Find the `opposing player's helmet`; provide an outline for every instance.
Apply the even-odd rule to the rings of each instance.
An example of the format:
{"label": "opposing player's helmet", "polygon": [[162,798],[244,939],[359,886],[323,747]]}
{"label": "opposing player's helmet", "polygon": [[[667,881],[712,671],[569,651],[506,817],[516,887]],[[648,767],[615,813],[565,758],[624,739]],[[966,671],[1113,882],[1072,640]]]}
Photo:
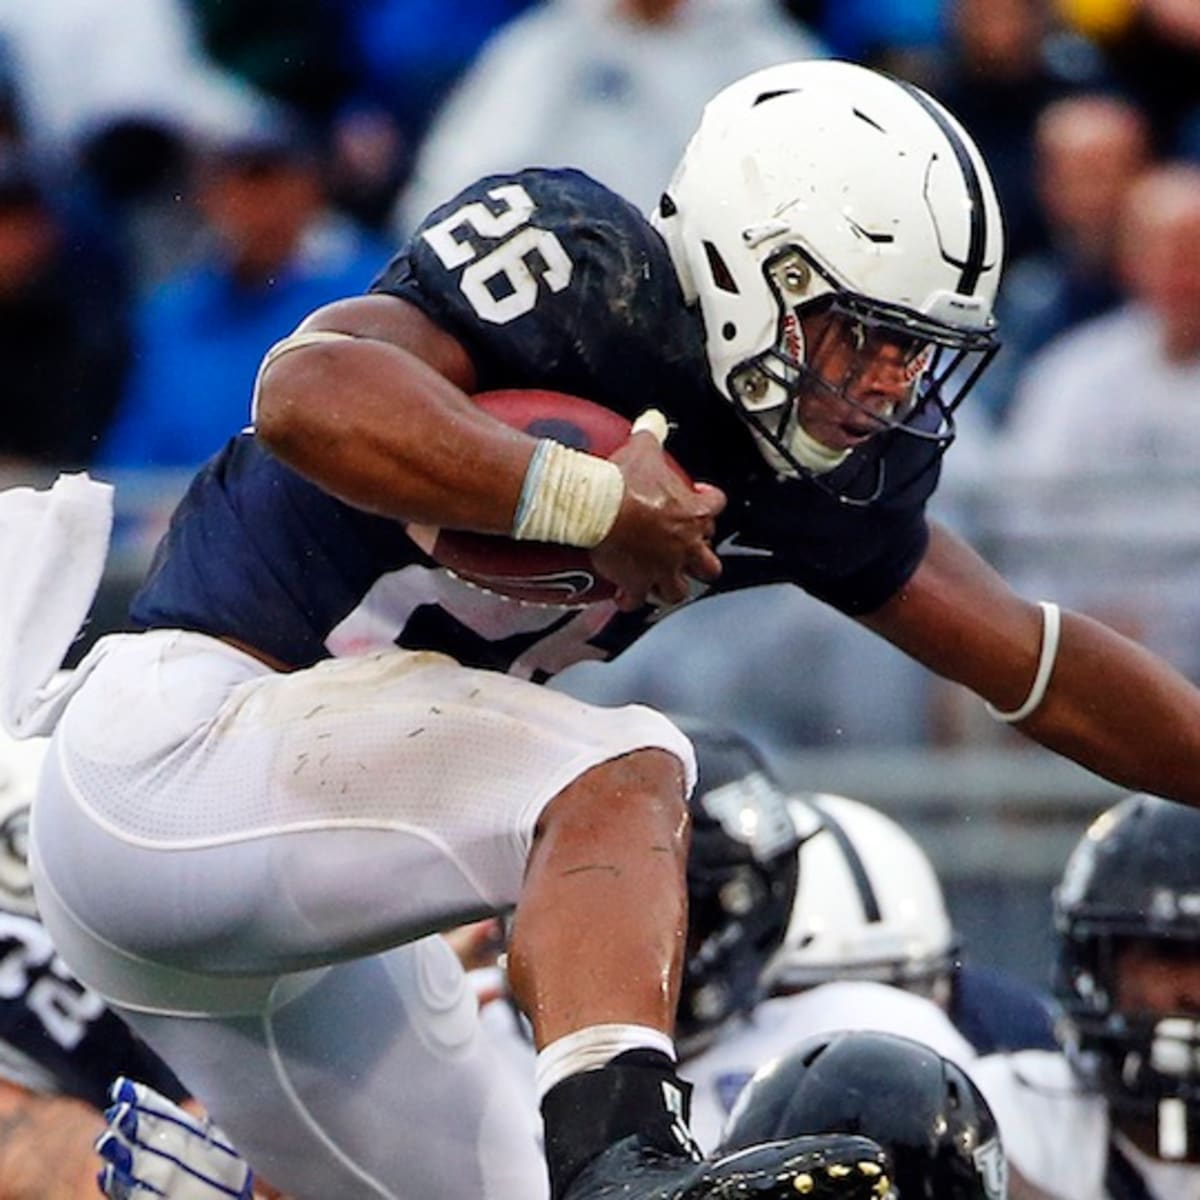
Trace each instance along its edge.
{"label": "opposing player's helmet", "polygon": [[691,1054],[703,1047],[729,1018],[751,1009],[764,996],[763,970],[781,945],[792,909],[798,875],[797,837],[785,797],[762,755],[751,742],[732,730],[704,724],[680,722],[696,748],[699,776],[691,801],[692,839],[688,863],[689,927],[676,1026],[676,1039],[682,1054]]}
{"label": "opposing player's helmet", "polygon": [[935,871],[924,851],[902,827],[878,810],[859,801],[826,793],[792,797],[789,807],[801,836],[799,884],[784,944],[768,969],[771,985],[778,992],[805,988],[836,979],[872,980],[902,986],[947,1003],[959,945]]}
{"label": "opposing player's helmet", "polygon": [[1054,986],[1066,1016],[1060,1027],[1069,1056],[1090,1084],[1105,1095],[1114,1111],[1155,1123],[1162,1158],[1176,1158],[1195,1153],[1200,1133],[1200,1010],[1168,1014],[1128,1011],[1119,1004],[1118,951],[1124,941],[1152,942],[1195,963],[1200,950],[1200,811],[1141,793],[1119,802],[1095,820],[1072,852],[1054,896],[1054,915],[1059,944]]}
{"label": "opposing player's helmet", "polygon": [[29,816],[38,778],[48,742],[45,738],[16,740],[0,731],[0,910],[28,916],[36,915],[31,876],[27,862]]}
{"label": "opposing player's helmet", "polygon": [[[944,449],[954,437],[954,411],[996,349],[992,308],[1001,270],[1003,232],[995,192],[982,155],[955,118],[925,92],[907,83],[847,62],[815,59],[766,68],[731,85],[710,101],[653,218],[669,247],[687,302],[700,304],[712,379],[752,429],[769,462],[782,474],[808,476],[850,503],[868,503],[908,480],[887,479],[881,454],[892,437],[905,433]],[[822,312],[832,313],[860,355],[891,343],[903,352],[905,399],[883,414],[872,410],[860,422],[879,432],[859,448],[837,450],[816,440],[803,426],[804,406],[815,393],[845,394],[850,378],[832,385],[815,371],[821,346],[807,343],[802,318]]]}
{"label": "opposing player's helmet", "polygon": [[1007,1170],[995,1119],[983,1096],[962,1069],[921,1042],[885,1033],[846,1031],[814,1037],[760,1069],[738,1097],[722,1138],[722,1152],[761,1142],[803,1135],[839,1132],[869,1136],[887,1149],[893,1161],[893,1196],[905,1200],[1002,1200],[1007,1194]]}

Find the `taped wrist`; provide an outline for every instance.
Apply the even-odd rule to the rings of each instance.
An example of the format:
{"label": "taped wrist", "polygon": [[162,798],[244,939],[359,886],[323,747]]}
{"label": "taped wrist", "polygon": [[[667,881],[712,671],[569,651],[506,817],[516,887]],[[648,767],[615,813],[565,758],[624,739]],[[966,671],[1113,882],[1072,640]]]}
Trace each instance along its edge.
{"label": "taped wrist", "polygon": [[624,480],[618,467],[609,461],[565,446],[551,439],[541,439],[530,460],[512,526],[512,536],[519,540],[532,540],[589,548],[596,546],[606,537],[615,522],[624,494]]}

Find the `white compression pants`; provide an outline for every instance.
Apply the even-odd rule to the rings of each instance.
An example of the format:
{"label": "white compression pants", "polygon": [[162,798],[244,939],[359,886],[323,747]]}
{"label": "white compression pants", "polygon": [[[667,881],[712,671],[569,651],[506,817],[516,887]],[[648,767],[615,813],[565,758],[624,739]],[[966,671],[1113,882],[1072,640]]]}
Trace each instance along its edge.
{"label": "white compression pants", "polygon": [[39,908],[62,956],[82,979],[108,998],[171,1064],[265,1177],[299,1197],[525,1200],[527,1171],[542,1169],[525,1105],[512,1099],[502,1065],[480,1035],[472,998],[445,943],[422,934],[516,904],[535,823],[548,801],[590,767],[640,747],[661,747],[681,758],[691,787],[696,769],[688,741],[664,718],[642,707],[600,708],[497,673],[468,670],[442,655],[395,650],[281,675],[220,641],[194,634],[159,631],[111,637],[59,722],[34,810],[30,840]]}

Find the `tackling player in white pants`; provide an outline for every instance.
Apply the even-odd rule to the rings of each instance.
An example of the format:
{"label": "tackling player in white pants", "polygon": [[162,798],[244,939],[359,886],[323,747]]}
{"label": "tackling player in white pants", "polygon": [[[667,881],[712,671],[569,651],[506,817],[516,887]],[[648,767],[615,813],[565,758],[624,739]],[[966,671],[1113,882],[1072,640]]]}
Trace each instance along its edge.
{"label": "tackling player in white pants", "polygon": [[[468,672],[442,656],[394,651],[283,675],[215,639],[181,632],[114,638],[65,717],[50,757],[33,831],[35,854],[54,868],[38,887],[44,915],[68,960],[81,965],[120,1011],[181,1074],[195,1095],[221,1097],[212,1114],[265,1176],[283,1188],[314,1196],[397,1196],[396,1179],[423,1196],[522,1198],[544,1189],[544,1167],[532,1134],[533,1114],[514,1097],[493,1047],[479,1033],[474,999],[455,955],[438,939],[415,941],[380,955],[370,952],[444,922],[514,905],[537,816],[553,794],[590,765],[640,744],[662,744],[690,764],[690,746],[667,722],[645,709],[599,710],[494,673]],[[171,876],[188,879],[187,905],[162,903]],[[118,736],[92,712],[112,705],[129,715]],[[90,888],[97,875],[125,880],[120,899]],[[404,760],[403,793],[383,765],[401,752]],[[221,972],[189,969],[200,950]],[[456,749],[465,742],[481,753],[467,758]],[[160,802],[138,804],[152,785]],[[124,954],[103,953],[118,940]]]}

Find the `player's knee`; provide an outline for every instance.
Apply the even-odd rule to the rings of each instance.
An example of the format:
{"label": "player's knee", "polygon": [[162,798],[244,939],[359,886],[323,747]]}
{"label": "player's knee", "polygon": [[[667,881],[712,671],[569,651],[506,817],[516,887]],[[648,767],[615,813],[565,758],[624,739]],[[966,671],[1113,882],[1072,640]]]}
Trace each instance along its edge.
{"label": "player's knee", "polygon": [[690,827],[686,795],[686,767],[676,755],[658,747],[637,749],[589,769],[559,793],[546,808],[538,824],[538,837],[565,836],[588,828],[590,837],[629,837],[640,830],[660,836],[662,845],[674,847],[681,860],[685,856]]}

